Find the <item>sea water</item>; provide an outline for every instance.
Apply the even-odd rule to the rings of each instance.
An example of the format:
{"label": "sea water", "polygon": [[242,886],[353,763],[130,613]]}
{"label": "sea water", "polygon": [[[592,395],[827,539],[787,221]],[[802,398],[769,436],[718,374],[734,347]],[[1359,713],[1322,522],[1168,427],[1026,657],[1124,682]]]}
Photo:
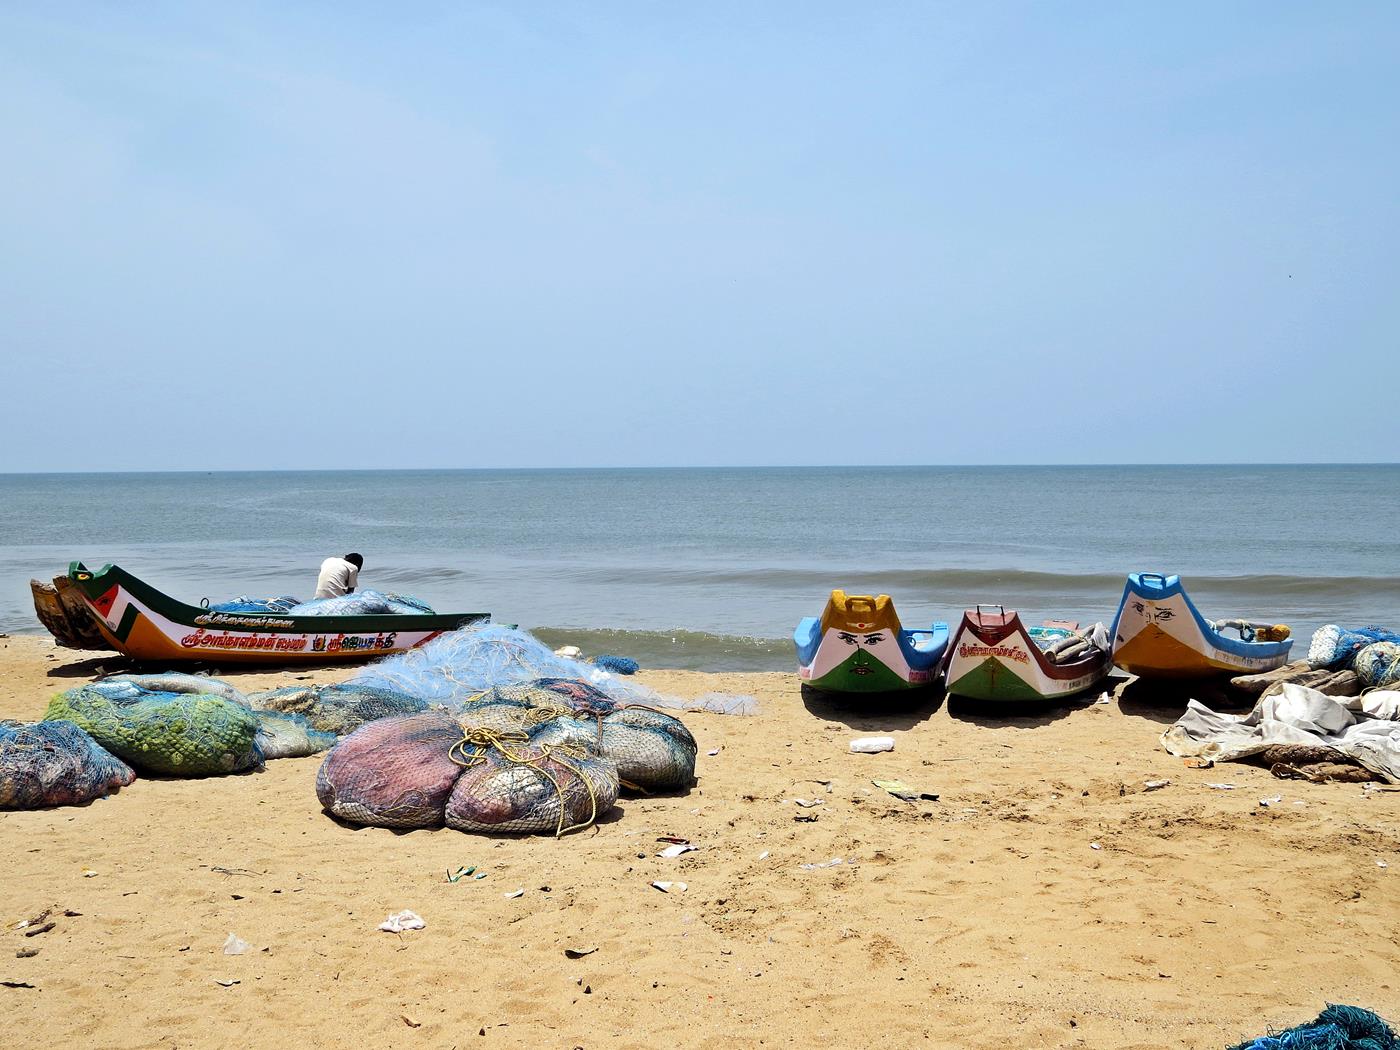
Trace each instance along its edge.
{"label": "sea water", "polygon": [[62,573],[70,561],[113,562],[191,605],[245,594],[311,596],[321,559],[355,550],[365,555],[361,586],[417,595],[444,612],[488,611],[499,621],[540,629],[544,640],[637,658],[644,665],[707,669],[788,669],[794,664],[789,636],[799,617],[818,614],[830,589],[891,594],[906,626],[956,618],[978,601],[1021,610],[1024,619],[1112,620],[1127,571],[1180,573],[1207,618],[1243,617],[1291,624],[1304,650],[1309,632],[1322,623],[1400,625],[1400,465],[1295,466],[938,467],[0,475],[0,632],[38,632],[27,581]]}

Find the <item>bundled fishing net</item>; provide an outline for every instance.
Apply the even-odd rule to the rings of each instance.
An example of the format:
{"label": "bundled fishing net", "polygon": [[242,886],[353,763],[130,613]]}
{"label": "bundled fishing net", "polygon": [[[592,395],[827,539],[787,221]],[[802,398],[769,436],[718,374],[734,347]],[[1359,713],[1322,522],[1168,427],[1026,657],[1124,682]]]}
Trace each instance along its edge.
{"label": "bundled fishing net", "polygon": [[254,712],[258,725],[255,741],[258,749],[266,760],[307,756],[325,751],[334,745],[338,739],[335,733],[318,731],[304,715],[277,711],[265,710]]}
{"label": "bundled fishing net", "polygon": [[1363,688],[1374,688],[1385,689],[1400,682],[1400,643],[1383,641],[1370,644],[1358,651],[1352,660],[1352,667],[1362,684]]}
{"label": "bundled fishing net", "polygon": [[697,745],[695,739],[679,718],[645,707],[620,707],[586,683],[572,683],[557,679],[544,679],[530,683],[493,689],[463,707],[461,722],[468,728],[523,732],[533,744],[583,745],[615,763],[622,785],[645,790],[668,790],[693,784]]}
{"label": "bundled fishing net", "polygon": [[54,696],[49,705],[44,721],[69,720],[87,732],[102,746],[140,771],[192,777],[222,774],[253,768],[263,760],[254,741],[259,727],[253,711],[217,695],[147,691],[128,681],[102,681]]}
{"label": "bundled fishing net", "polygon": [[525,732],[464,728],[443,712],[430,712],[368,723],[337,744],[326,757],[317,776],[317,795],[326,811],[353,823],[396,828],[449,826],[462,831],[549,832],[559,835],[592,822],[615,804],[618,787],[616,766],[580,745],[534,743]]}
{"label": "bundled fishing net", "polygon": [[367,723],[387,717],[419,713],[427,710],[428,704],[423,700],[394,689],[360,685],[353,683],[289,687],[253,694],[247,700],[258,711],[278,711],[303,715],[314,730],[339,736],[350,733]]}
{"label": "bundled fishing net", "polygon": [[105,683],[128,683],[148,692],[207,694],[218,696],[244,706],[249,706],[247,697],[234,686],[221,680],[204,675],[172,671],[156,674],[116,674],[105,677],[99,681]]}
{"label": "bundled fishing net", "polygon": [[615,703],[749,715],[757,708],[753,698],[711,694],[692,702],[665,696],[641,684],[625,680],[582,661],[558,655],[528,633],[500,625],[486,625],[447,632],[427,644],[369,665],[352,680],[356,683],[396,689],[455,710],[477,694],[491,688],[550,679],[590,685]]}
{"label": "bundled fishing net", "polygon": [[1353,660],[1360,650],[1376,642],[1400,642],[1400,636],[1376,625],[1353,629],[1347,629],[1331,623],[1318,629],[1314,634],[1310,643],[1307,660],[1312,669],[1338,669],[1351,668]]}
{"label": "bundled fishing net", "polygon": [[89,803],[133,782],[136,775],[129,766],[103,748],[87,733],[71,721],[48,721],[31,724],[0,720],[0,808],[24,809]]}
{"label": "bundled fishing net", "polygon": [[1371,1011],[1355,1006],[1329,1004],[1313,1022],[1239,1043],[1229,1050],[1400,1050],[1400,1040],[1383,1019]]}
{"label": "bundled fishing net", "polygon": [[313,600],[294,605],[285,611],[288,615],[301,616],[361,615],[384,614],[433,614],[434,610],[424,602],[412,596],[384,593],[370,589],[340,596]]}
{"label": "bundled fishing net", "polygon": [[303,603],[296,597],[285,596],[258,598],[247,596],[241,596],[222,602],[208,605],[209,610],[215,612],[257,614],[286,614],[293,608]]}

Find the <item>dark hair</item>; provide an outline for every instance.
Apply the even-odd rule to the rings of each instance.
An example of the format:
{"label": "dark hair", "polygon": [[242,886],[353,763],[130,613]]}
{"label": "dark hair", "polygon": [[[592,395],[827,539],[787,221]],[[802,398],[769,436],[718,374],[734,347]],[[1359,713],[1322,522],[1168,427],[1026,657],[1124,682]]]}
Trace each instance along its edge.
{"label": "dark hair", "polygon": [[344,556],[344,560],[355,565],[357,569],[362,568],[364,559],[359,553],[350,553]]}

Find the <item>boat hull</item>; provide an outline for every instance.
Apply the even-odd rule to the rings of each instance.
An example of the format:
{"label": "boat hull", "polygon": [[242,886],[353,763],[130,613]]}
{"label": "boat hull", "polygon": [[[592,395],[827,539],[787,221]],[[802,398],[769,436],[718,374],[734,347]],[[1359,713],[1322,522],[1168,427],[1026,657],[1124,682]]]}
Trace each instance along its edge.
{"label": "boat hull", "polygon": [[849,596],[834,590],[821,618],[803,618],[792,635],[797,651],[800,681],[811,688],[831,693],[878,694],[926,688],[936,683],[948,640],[948,624],[935,622],[929,630],[909,630],[901,627],[888,596]]}
{"label": "boat hull", "polygon": [[1094,688],[1106,678],[1110,669],[1109,653],[1099,648],[1086,659],[1061,666],[1050,662],[1014,612],[980,617],[977,612],[967,612],[951,644],[945,674],[948,694],[981,701],[1010,702],[1044,701],[1070,697]]}
{"label": "boat hull", "polygon": [[134,660],[164,664],[186,662],[278,665],[317,664],[364,661],[416,648],[443,632],[490,620],[486,613],[406,615],[332,616],[325,617],[222,613],[180,603],[112,564],[94,571],[75,561],[68,572],[100,634],[112,648]]}
{"label": "boat hull", "polygon": [[1247,642],[1225,636],[1213,628],[1195,607],[1176,576],[1133,574],[1129,577],[1111,633],[1114,640],[1113,662],[1125,671],[1143,678],[1192,679],[1263,672],[1282,666],[1287,660],[1292,641]]}

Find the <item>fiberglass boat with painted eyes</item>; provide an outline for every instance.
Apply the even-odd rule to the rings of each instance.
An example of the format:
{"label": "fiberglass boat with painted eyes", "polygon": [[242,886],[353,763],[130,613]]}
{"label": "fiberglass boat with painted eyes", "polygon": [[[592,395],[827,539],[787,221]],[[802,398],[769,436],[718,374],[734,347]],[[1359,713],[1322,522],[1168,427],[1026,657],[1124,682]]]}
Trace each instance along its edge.
{"label": "fiberglass boat with painted eyes", "polygon": [[950,647],[946,678],[948,694],[978,700],[1014,702],[1048,700],[1071,696],[1093,688],[1106,678],[1111,667],[1109,636],[1102,622],[1082,631],[1076,622],[1046,621],[1043,626],[1026,628],[1015,611],[1008,612],[1001,605],[979,605],[965,613]]}
{"label": "fiberglass boat with painted eyes", "polygon": [[881,693],[925,687],[935,682],[947,647],[948,625],[939,621],[926,630],[903,629],[889,596],[849,596],[842,590],[833,590],[821,617],[802,618],[794,632],[801,682],[820,690],[838,693]]}
{"label": "fiberglass boat with painted eyes", "polygon": [[1284,665],[1292,645],[1288,626],[1238,619],[1211,621],[1203,617],[1186,593],[1179,576],[1150,573],[1130,573],[1111,632],[1114,664],[1142,678],[1199,678],[1225,674],[1238,675],[1263,672]]}

